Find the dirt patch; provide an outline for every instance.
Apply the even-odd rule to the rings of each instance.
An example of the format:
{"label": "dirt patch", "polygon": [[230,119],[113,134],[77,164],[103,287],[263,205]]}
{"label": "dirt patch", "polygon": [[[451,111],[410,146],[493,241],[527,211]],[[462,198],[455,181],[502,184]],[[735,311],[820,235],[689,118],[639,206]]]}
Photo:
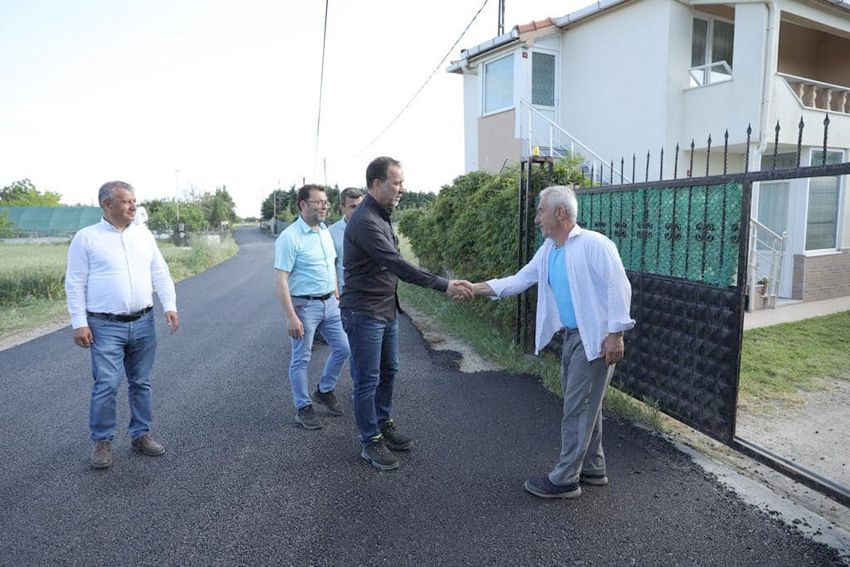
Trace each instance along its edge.
{"label": "dirt patch", "polygon": [[[64,316],[55,320],[25,331],[20,331],[8,336],[0,338],[0,351],[14,347],[63,328],[69,326],[68,317]],[[69,332],[69,342],[71,337]]]}
{"label": "dirt patch", "polygon": [[737,435],[822,476],[846,487],[850,487],[850,445],[847,441],[847,436],[850,431],[850,381],[844,380],[830,381],[826,390],[798,393],[804,400],[802,405],[784,409],[771,416],[755,415],[740,409],[737,416]]}
{"label": "dirt patch", "polygon": [[439,323],[433,318],[417,310],[406,302],[402,302],[402,309],[410,318],[432,349],[439,351],[454,351],[461,354],[460,359],[454,359],[460,371],[466,373],[499,370],[496,366],[483,359],[463,342],[452,337],[442,330]]}

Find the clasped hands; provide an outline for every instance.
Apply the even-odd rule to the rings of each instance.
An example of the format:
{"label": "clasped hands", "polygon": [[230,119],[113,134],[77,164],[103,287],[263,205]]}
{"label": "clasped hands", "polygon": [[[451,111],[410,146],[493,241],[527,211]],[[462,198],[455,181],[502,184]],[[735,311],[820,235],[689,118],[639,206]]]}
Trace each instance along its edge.
{"label": "clasped hands", "polygon": [[487,283],[472,283],[466,280],[449,280],[449,284],[446,293],[450,298],[460,302],[467,301],[473,298],[477,295],[495,295]]}

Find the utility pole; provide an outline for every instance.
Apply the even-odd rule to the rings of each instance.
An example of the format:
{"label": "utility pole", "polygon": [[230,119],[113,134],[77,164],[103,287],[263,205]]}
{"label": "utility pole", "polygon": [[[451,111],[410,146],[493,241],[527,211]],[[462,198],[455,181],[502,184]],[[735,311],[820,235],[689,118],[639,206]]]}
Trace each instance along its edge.
{"label": "utility pole", "polygon": [[497,36],[500,36],[504,34],[504,18],[505,4],[505,0],[499,0],[498,15],[498,31]]}
{"label": "utility pole", "polygon": [[175,198],[177,217],[178,231],[179,229],[180,214],[179,211],[179,188],[178,175],[180,171],[179,169],[175,169]]}

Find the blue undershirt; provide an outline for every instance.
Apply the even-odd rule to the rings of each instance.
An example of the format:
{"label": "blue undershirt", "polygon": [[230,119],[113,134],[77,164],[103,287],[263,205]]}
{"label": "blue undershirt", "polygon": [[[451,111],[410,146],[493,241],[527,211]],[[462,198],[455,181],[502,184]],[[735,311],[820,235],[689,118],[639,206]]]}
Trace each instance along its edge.
{"label": "blue undershirt", "polygon": [[564,246],[559,248],[556,246],[550,251],[548,259],[548,282],[554,294],[561,322],[563,326],[569,329],[577,329],[577,324],[571,296],[566,264],[564,254]]}

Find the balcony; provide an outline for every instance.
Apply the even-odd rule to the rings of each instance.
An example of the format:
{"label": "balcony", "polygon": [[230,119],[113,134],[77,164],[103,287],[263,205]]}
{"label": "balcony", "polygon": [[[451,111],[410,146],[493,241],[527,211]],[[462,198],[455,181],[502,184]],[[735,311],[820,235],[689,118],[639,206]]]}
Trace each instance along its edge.
{"label": "balcony", "polygon": [[791,90],[796,96],[801,105],[809,109],[840,113],[850,114],[850,88],[783,73],[777,73],[788,85]]}

